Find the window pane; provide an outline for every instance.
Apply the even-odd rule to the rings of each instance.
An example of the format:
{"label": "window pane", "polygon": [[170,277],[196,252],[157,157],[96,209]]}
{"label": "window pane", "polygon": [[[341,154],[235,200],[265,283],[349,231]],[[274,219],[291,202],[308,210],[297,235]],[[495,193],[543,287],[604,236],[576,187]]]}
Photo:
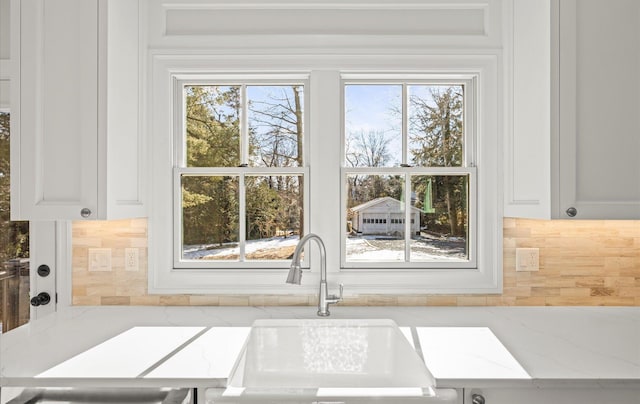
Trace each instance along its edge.
{"label": "window pane", "polygon": [[468,175],[450,176],[411,176],[412,192],[412,207],[414,211],[412,215],[419,224],[414,228],[412,224],[412,239],[410,249],[410,261],[435,261],[468,260],[468,254],[467,244],[468,238],[468,190],[469,180]]}
{"label": "window pane", "polygon": [[302,158],[303,126],[303,103],[304,99],[303,86],[247,86],[249,133],[249,162],[250,166],[283,167],[299,167],[303,165]]}
{"label": "window pane", "polygon": [[240,122],[239,118],[241,106],[240,93],[240,86],[185,86],[185,92],[186,100],[185,104],[186,134],[186,166],[191,167],[236,167],[240,165]]}
{"label": "window pane", "polygon": [[345,167],[388,167],[399,166],[402,162],[402,85],[345,85]]}
{"label": "window pane", "polygon": [[246,188],[246,246],[245,255],[247,260],[286,260],[291,258],[302,232],[303,220],[303,194],[302,190],[303,176],[246,176],[245,180]]}
{"label": "window pane", "polygon": [[10,221],[10,114],[6,112],[0,112],[0,334],[27,323],[30,315],[29,276],[29,221]]}
{"label": "window pane", "polygon": [[413,166],[450,167],[458,167],[463,165],[463,87],[459,85],[449,86],[436,86],[412,85],[408,87],[409,101],[409,119],[408,160]]}
{"label": "window pane", "polygon": [[182,209],[183,218],[182,223],[183,259],[190,260],[198,259],[213,260],[238,260],[239,256],[238,242],[239,238],[239,180],[237,176],[182,176]]}
{"label": "window pane", "polygon": [[370,261],[374,262],[385,261],[405,261],[404,223],[405,223],[404,205],[402,201],[404,175],[347,175],[347,220],[346,257],[347,261]]}

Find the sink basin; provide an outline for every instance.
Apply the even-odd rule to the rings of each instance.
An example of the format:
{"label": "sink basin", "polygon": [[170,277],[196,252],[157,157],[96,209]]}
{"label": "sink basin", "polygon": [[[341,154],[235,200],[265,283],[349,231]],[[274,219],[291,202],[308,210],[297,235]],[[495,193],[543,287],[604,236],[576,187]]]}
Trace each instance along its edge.
{"label": "sink basin", "polygon": [[362,320],[326,319],[308,320],[292,319],[258,320],[254,323],[245,345],[229,378],[229,388],[256,389],[263,391],[312,389],[328,391],[367,390],[386,389],[390,391],[413,388],[429,392],[435,385],[435,380],[421,359],[397,326],[392,320]]}

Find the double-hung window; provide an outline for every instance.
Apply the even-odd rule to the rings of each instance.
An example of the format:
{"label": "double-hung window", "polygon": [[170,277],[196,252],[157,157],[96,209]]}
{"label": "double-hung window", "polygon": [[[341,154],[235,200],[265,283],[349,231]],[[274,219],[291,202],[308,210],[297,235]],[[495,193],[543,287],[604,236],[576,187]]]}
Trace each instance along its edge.
{"label": "double-hung window", "polygon": [[472,268],[476,266],[476,220],[475,115],[475,83],[473,78],[424,77],[396,78],[392,75],[371,77],[343,75],[343,149],[344,161],[341,178],[343,190],[342,205],[342,268]]}
{"label": "double-hung window", "polygon": [[174,268],[235,268],[258,267],[263,268],[284,267],[306,225],[308,213],[306,206],[308,175],[306,159],[305,77],[258,77],[244,76],[239,79],[220,76],[213,76],[196,80],[177,80],[175,92],[180,98],[175,104],[175,162],[173,185],[174,189]]}
{"label": "double-hung window", "polygon": [[149,225],[150,293],[276,294],[315,294],[319,277],[319,258],[313,244],[307,245],[302,286],[285,285],[286,272],[296,245],[304,234],[317,233],[324,241],[330,283],[344,283],[346,294],[494,293],[501,289],[501,256],[500,107],[497,58],[482,56],[459,57],[422,55],[361,58],[280,55],[276,58],[260,56],[192,57],[157,55],[153,58],[152,105],[150,121],[152,196]]}

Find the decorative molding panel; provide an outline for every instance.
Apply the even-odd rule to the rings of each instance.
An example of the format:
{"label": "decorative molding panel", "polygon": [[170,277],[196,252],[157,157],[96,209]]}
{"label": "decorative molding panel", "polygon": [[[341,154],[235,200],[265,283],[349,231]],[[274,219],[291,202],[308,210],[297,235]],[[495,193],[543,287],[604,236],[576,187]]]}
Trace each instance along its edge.
{"label": "decorative molding panel", "polygon": [[345,8],[335,5],[333,9],[323,3],[301,7],[253,8],[241,7],[183,7],[177,6],[165,7],[165,32],[166,36],[183,35],[485,35],[486,30],[485,11],[486,5],[471,5],[467,8],[443,5],[439,7],[420,7],[372,8],[361,7]]}
{"label": "decorative molding panel", "polygon": [[371,47],[390,48],[411,48],[428,46],[441,49],[449,47],[494,48],[500,45],[502,9],[502,0],[433,1],[363,1],[351,0],[340,2],[300,1],[211,1],[176,0],[163,2],[150,2],[148,6],[149,40],[151,47],[182,49],[204,49],[267,48],[294,47],[298,49]]}

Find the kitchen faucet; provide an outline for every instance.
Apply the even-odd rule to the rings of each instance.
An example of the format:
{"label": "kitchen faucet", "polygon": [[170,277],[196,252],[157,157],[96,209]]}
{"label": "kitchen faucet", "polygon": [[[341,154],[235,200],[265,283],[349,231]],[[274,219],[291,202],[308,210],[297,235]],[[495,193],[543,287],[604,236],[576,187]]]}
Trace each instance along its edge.
{"label": "kitchen faucet", "polygon": [[321,268],[318,307],[317,316],[329,316],[330,313],[328,308],[329,304],[337,303],[343,300],[343,285],[340,283],[339,296],[332,295],[328,295],[327,283],[326,260],[326,251],[324,243],[317,234],[309,233],[300,240],[295,249],[290,269],[286,282],[290,284],[295,284],[300,285],[302,273],[300,261],[300,254],[304,247],[307,241],[312,239],[316,241],[319,247],[320,251]]}

